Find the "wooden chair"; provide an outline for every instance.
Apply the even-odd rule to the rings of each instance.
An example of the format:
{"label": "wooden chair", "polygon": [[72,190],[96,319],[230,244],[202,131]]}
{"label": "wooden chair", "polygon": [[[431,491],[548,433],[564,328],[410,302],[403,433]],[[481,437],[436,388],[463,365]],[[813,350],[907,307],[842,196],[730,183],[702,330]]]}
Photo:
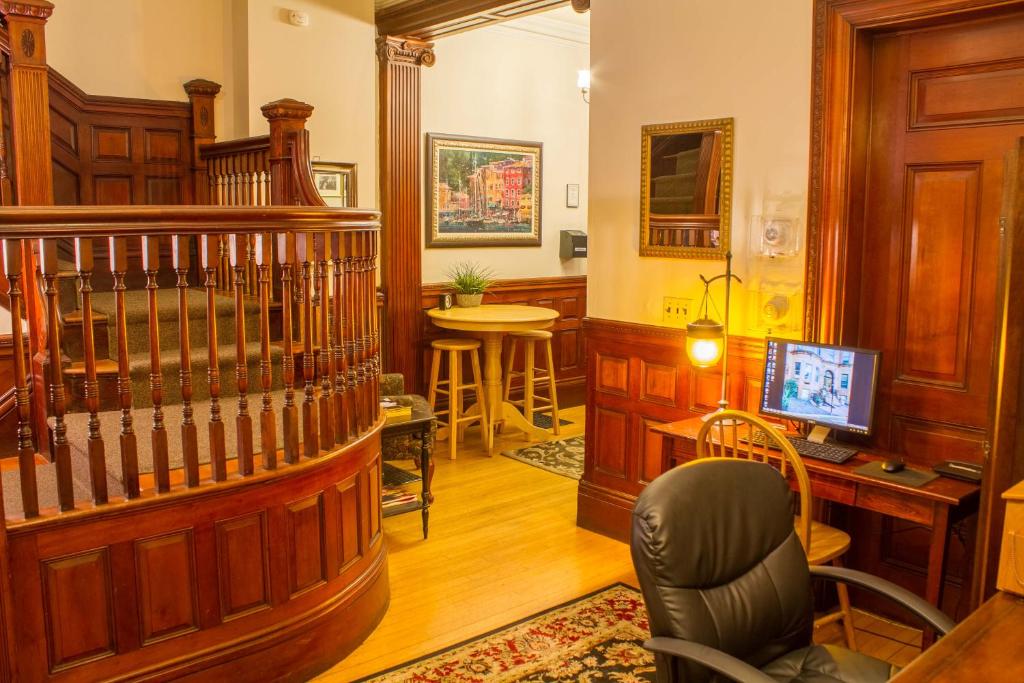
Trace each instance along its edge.
{"label": "wooden chair", "polygon": [[[825,565],[842,566],[841,557],[850,549],[851,537],[841,530],[812,520],[811,515],[812,494],[809,476],[799,454],[777,428],[755,415],[737,410],[726,410],[713,414],[705,423],[697,435],[697,458],[716,457],[732,457],[777,464],[783,476],[789,477],[790,469],[797,483],[800,496],[799,513],[793,520],[811,566]],[[842,622],[848,648],[856,651],[856,645],[852,613],[847,586],[837,583],[839,609],[815,620],[815,628],[838,621]],[[772,444],[777,452],[754,444],[757,432],[764,433],[764,442]]]}
{"label": "wooden chair", "polygon": [[[532,330],[512,333],[508,334],[512,341],[505,368],[503,399],[522,408],[526,419],[533,425],[535,413],[549,412],[552,420],[552,433],[558,436],[560,428],[552,346],[552,333],[544,330]],[[522,401],[510,401],[510,395],[513,378],[519,376],[524,377],[524,395]],[[524,370],[521,372],[513,370],[518,344],[521,340],[524,347]],[[541,341],[545,347],[546,369],[536,367],[536,351],[535,344]],[[537,394],[537,386],[547,383],[548,397]]]}
{"label": "wooden chair", "polygon": [[[456,460],[457,442],[463,437],[465,428],[471,423],[477,421],[481,422],[481,435],[487,435],[487,413],[484,407],[485,394],[482,382],[482,374],[479,358],[480,340],[465,338],[449,338],[432,341],[433,350],[428,400],[440,424],[446,428],[438,431],[438,439],[448,438],[450,446],[449,456],[451,460]],[[478,411],[467,415],[463,408],[463,392],[467,389],[473,389],[476,395]],[[462,353],[470,353],[473,381],[463,384]],[[439,381],[441,358],[444,353],[448,353],[448,379]],[[448,407],[444,410],[437,410],[437,395],[444,395],[448,397]]]}

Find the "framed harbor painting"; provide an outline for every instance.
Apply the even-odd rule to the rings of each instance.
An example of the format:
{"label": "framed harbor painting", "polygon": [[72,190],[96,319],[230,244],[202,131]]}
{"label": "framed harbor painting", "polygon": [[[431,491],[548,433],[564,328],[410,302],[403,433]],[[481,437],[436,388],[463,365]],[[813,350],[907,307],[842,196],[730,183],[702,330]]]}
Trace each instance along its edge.
{"label": "framed harbor painting", "polygon": [[447,135],[428,134],[426,247],[540,246],[541,242],[541,185],[542,143]]}

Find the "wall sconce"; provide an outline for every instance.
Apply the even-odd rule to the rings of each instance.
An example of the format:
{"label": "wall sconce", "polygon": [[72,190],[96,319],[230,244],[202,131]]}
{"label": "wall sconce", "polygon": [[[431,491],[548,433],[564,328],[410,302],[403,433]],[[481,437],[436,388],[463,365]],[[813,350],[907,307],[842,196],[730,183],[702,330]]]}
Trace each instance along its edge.
{"label": "wall sconce", "polygon": [[589,97],[591,82],[591,74],[590,70],[579,70],[577,78],[577,86],[580,90],[584,101],[589,105]]}

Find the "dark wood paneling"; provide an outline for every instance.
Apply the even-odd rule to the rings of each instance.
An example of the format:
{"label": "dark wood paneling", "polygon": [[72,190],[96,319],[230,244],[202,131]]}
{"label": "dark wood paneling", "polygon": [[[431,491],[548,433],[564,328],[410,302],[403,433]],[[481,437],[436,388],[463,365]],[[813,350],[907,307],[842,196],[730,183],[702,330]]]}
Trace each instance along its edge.
{"label": "dark wood paneling", "polygon": [[[721,390],[721,374],[714,369],[696,370],[687,362],[684,330],[587,318],[581,327],[586,340],[587,383],[585,471],[579,487],[577,524],[625,541],[629,534],[629,515],[637,495],[661,470],[661,437],[651,432],[654,426],[716,410]],[[729,399],[732,406],[758,405],[763,359],[763,340],[730,337]]]}
{"label": "dark wood paneling", "polygon": [[[379,478],[379,428],[365,435],[342,450],[214,487],[178,491],[172,499],[144,497],[130,501],[116,500],[89,513],[50,517],[9,527],[13,612],[18,620],[11,644],[17,651],[15,680],[46,681],[59,669],[61,679],[88,681],[120,678],[251,680],[256,670],[260,680],[305,680],[349,654],[370,632],[384,613],[388,600],[388,577],[380,521],[380,498],[351,494],[372,471]],[[360,553],[340,549],[333,539],[352,539],[351,526],[376,518],[378,530],[373,543],[359,529],[354,546]],[[345,572],[336,571],[326,553],[348,558]],[[272,599],[274,585],[281,585],[280,599]],[[180,528],[185,518],[192,528]],[[330,500],[333,512],[324,514]]]}
{"label": "dark wood paneling", "polygon": [[[51,68],[49,74],[50,125],[54,168],[61,168],[60,173],[55,173],[55,202],[69,204],[172,204],[189,203],[193,201],[192,150],[187,141],[191,133],[192,109],[188,102],[160,101],[88,95]],[[154,188],[151,179],[160,179],[159,187]]]}
{"label": "dark wood paneling", "polygon": [[336,485],[338,508],[337,566],[339,573],[343,572],[360,559],[364,552],[363,536],[361,532],[362,526],[361,484],[360,477],[358,474]]}
{"label": "dark wood paneling", "polygon": [[114,633],[113,606],[114,594],[111,579],[109,552],[107,548],[100,548],[56,559],[44,561],[42,565],[44,588],[44,615],[46,626],[46,641],[49,653],[49,670],[54,671],[114,654],[116,647]]}
{"label": "dark wood paneling", "polygon": [[[905,444],[942,443],[940,459],[981,454],[969,442],[989,427],[994,360],[994,278],[1002,156],[1020,137],[1020,86],[1006,81],[1020,66],[1020,0],[815,0],[811,154],[808,219],[806,334],[814,340],[855,342],[876,323],[887,341],[866,340],[866,345],[890,349],[883,357],[878,438],[897,448]],[[993,449],[986,466],[971,604],[976,605],[993,590],[1003,507],[998,495],[1011,484],[1018,448]],[[948,181],[959,168],[960,190],[915,196],[913,178],[915,172],[946,169]],[[929,240],[928,229],[914,222],[914,213],[930,213],[932,224],[948,235],[957,221],[962,234],[936,252],[915,250],[915,239]],[[898,305],[909,293],[899,282],[918,285],[917,299],[930,311],[947,305],[950,309],[916,317],[924,329],[907,330]],[[924,369],[926,382],[900,380],[890,359],[901,357]],[[861,283],[890,286],[876,274],[894,273],[896,280],[881,300],[866,296]],[[949,389],[950,400],[937,407],[926,405],[941,389],[942,374],[968,389]],[[877,252],[915,256],[908,272]],[[872,191],[870,183],[890,182],[896,194],[887,199]],[[1006,321],[1003,337],[1020,337],[1021,318]],[[918,346],[897,351],[895,330]],[[965,262],[970,263],[973,282],[961,288]],[[973,180],[962,174],[981,162],[980,178]],[[945,271],[935,275],[934,259],[945,254]],[[976,204],[976,216],[955,212],[957,200],[964,211]],[[939,287],[929,305],[924,286]],[[876,104],[889,108],[889,115],[878,116]],[[882,65],[881,78],[872,78],[873,67]],[[901,413],[890,418],[890,406],[901,406]],[[1007,434],[1017,425],[994,425]],[[937,335],[933,340],[925,332],[930,325]],[[986,149],[967,149],[975,141]],[[965,329],[971,338],[965,351]]]}
{"label": "dark wood paneling", "polygon": [[265,512],[261,511],[241,517],[219,521],[216,525],[216,539],[218,582],[220,597],[221,618],[227,620],[270,606],[269,593],[269,550],[267,544],[267,524]]}
{"label": "dark wood paneling", "polygon": [[327,577],[325,564],[324,541],[324,510],[322,492],[295,502],[286,506],[289,562],[289,592],[293,597],[325,581]]}
{"label": "dark wood paneling", "polygon": [[[484,296],[483,304],[521,304],[551,308],[559,312],[559,318],[549,330],[553,333],[552,346],[560,407],[579,405],[584,401],[585,367],[582,322],[586,307],[586,276],[557,276],[548,278],[513,279],[496,281]],[[425,312],[422,316],[422,377],[428,377],[432,351],[430,345],[431,340],[453,335],[453,331],[441,329],[431,323]],[[424,310],[437,306],[439,294],[450,291],[444,283],[423,284],[422,306]],[[516,366],[516,370],[522,370],[523,352],[520,346]],[[503,351],[507,355],[511,342],[506,338]],[[513,392],[521,392],[521,381],[517,380]]]}
{"label": "dark wood paneling", "polygon": [[185,530],[136,541],[135,545],[139,619],[143,645],[198,629],[198,596],[193,534],[191,530]]}

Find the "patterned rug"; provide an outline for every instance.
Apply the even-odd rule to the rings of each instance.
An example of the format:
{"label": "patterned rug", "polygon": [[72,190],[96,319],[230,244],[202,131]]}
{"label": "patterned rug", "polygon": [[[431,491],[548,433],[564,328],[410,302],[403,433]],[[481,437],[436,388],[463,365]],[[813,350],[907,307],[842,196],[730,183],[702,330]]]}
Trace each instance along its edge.
{"label": "patterned rug", "polygon": [[576,436],[567,439],[544,442],[513,451],[503,451],[502,455],[569,478],[579,480],[583,472],[584,450],[584,436]]}
{"label": "patterned rug", "polygon": [[655,680],[654,657],[641,646],[649,636],[648,623],[640,592],[623,584],[617,584],[533,616],[511,625],[358,681],[380,683],[535,683],[561,681],[606,681],[620,683],[636,683]]}

